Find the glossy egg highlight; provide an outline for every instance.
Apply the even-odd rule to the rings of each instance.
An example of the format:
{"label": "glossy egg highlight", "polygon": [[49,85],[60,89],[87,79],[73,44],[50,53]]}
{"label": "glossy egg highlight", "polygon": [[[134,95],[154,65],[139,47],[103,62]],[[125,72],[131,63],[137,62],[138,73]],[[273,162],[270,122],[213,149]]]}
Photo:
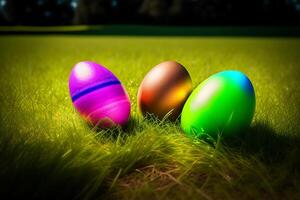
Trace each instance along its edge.
{"label": "glossy egg highlight", "polygon": [[185,67],[178,63],[174,61],[167,61],[159,64],[150,70],[144,78],[139,88],[138,93],[138,105],[139,109],[144,116],[148,114],[153,115],[159,119],[163,119],[165,116],[171,120],[176,120],[180,114],[183,106],[188,96],[192,90],[192,83],[191,78],[188,72]]}
{"label": "glossy egg highlight", "polygon": [[235,134],[250,126],[254,114],[256,101],[254,89],[252,83],[246,75],[239,71],[228,70],[213,75],[201,83],[192,93],[189,97],[183,108],[181,118],[181,126],[186,134],[199,137],[207,135],[211,136],[215,138],[219,135],[225,136]]}
{"label": "glossy egg highlight", "polygon": [[76,109],[86,121],[94,126],[97,126],[103,128],[108,128],[116,126],[122,126],[126,124],[129,119],[130,113],[130,101],[127,92],[118,79],[114,74],[103,66],[94,62],[84,61],[75,65],[71,72],[69,79],[69,90],[72,101]]}

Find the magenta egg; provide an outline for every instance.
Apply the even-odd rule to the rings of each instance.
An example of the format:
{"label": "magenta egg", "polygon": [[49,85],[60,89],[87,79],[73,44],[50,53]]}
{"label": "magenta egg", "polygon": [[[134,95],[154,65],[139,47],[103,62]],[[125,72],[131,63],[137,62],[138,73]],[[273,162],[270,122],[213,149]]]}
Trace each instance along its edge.
{"label": "magenta egg", "polygon": [[116,126],[123,126],[128,122],[130,114],[130,102],[128,94],[116,76],[110,71],[103,66],[94,62],[84,61],[75,65],[71,72],[69,79],[69,89],[73,104],[82,117],[89,123],[90,123],[94,126],[98,126],[102,128],[108,128]]}

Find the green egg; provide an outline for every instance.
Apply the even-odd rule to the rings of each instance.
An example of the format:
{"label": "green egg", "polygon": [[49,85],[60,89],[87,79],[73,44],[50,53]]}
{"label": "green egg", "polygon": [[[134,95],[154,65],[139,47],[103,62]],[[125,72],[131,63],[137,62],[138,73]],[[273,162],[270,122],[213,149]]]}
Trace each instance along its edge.
{"label": "green egg", "polygon": [[228,70],[213,75],[201,83],[190,95],[183,108],[181,116],[181,125],[185,133],[191,136],[201,137],[202,136],[208,135],[215,138],[219,135],[226,136],[236,134],[242,131],[250,126],[254,114],[256,101],[255,100],[255,92],[252,83],[246,75],[239,71]]}

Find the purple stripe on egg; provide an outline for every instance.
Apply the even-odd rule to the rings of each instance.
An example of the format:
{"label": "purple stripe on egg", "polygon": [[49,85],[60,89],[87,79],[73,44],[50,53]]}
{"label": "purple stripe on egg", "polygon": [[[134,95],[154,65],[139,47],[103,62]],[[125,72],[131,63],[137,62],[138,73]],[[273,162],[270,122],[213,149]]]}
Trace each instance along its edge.
{"label": "purple stripe on egg", "polygon": [[117,80],[113,80],[115,81],[104,82],[106,83],[101,83],[91,87],[87,88],[72,96],[72,100],[73,102],[80,98],[81,97],[96,90],[109,86],[118,84],[122,84]]}
{"label": "purple stripe on egg", "polygon": [[85,117],[89,115],[96,110],[107,105],[117,101],[123,100],[124,98],[127,99],[127,95],[124,92],[122,85],[117,84],[114,85],[108,86],[94,91],[87,94],[78,99],[74,102],[75,107],[77,108],[80,113],[84,113]]}

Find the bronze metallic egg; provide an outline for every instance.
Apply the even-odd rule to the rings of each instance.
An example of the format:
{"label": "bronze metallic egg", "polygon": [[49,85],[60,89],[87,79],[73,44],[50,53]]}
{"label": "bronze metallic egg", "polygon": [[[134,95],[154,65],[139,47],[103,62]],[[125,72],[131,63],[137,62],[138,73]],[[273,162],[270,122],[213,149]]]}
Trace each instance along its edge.
{"label": "bronze metallic egg", "polygon": [[169,120],[176,120],[180,114],[184,104],[192,90],[192,81],[190,76],[188,72],[185,67],[178,63],[174,61],[167,61],[159,64],[150,70],[143,80],[139,88],[138,95],[138,105],[139,109],[144,116],[148,114],[156,116],[158,119],[162,119],[167,115]]}

